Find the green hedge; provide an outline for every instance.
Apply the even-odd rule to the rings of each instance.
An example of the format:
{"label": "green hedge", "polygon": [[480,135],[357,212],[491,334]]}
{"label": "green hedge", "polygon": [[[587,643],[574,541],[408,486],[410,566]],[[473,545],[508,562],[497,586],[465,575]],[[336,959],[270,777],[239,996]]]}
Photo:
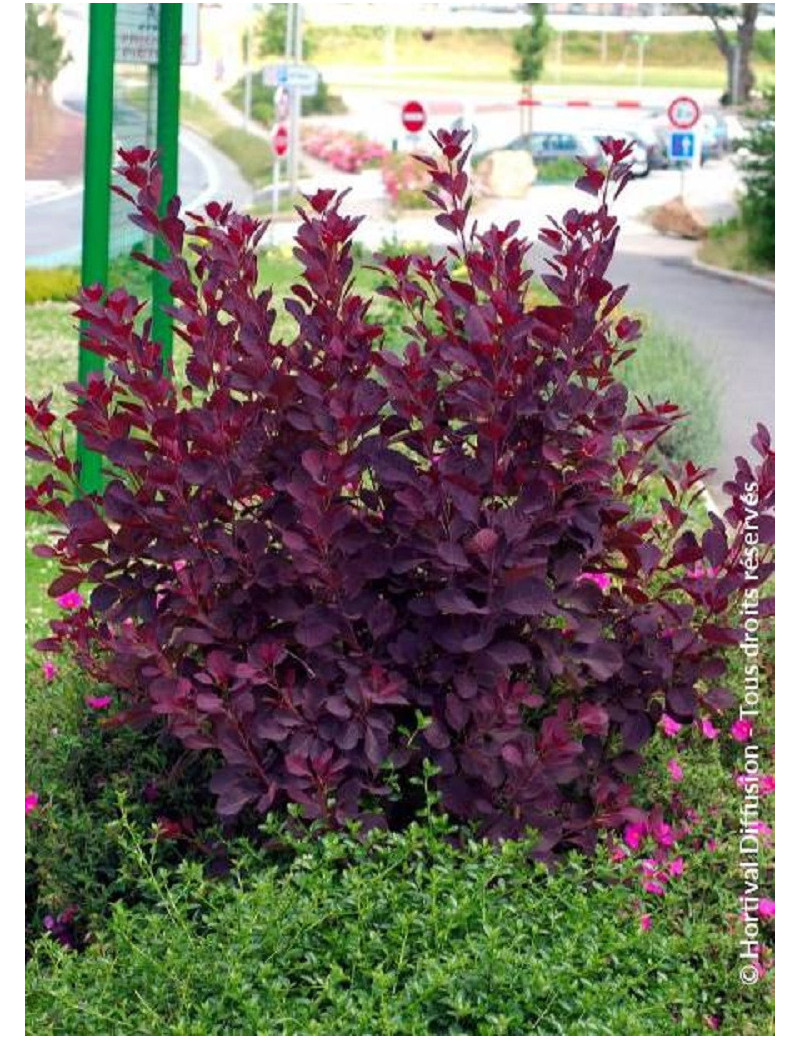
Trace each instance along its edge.
{"label": "green hedge", "polygon": [[[82,954],[67,953],[49,939],[40,941],[28,966],[27,1032],[42,1035],[449,1035],[708,1035],[707,1015],[725,1013],[725,1033],[750,1033],[770,1019],[765,991],[747,992],[727,970],[736,964],[736,935],[712,931],[706,916],[692,911],[676,927],[661,919],[651,932],[643,932],[628,887],[607,882],[616,869],[602,856],[588,868],[576,858],[552,876],[530,863],[524,843],[509,843],[499,849],[475,842],[460,852],[448,844],[445,826],[435,818],[400,835],[379,835],[365,845],[341,835],[320,836],[294,846],[288,865],[262,853],[258,870],[249,852],[227,882],[208,881],[198,864],[187,863],[172,872],[153,872],[135,834],[126,831],[131,862],[152,905],[131,907],[115,902],[93,945]],[[664,911],[676,916],[687,895],[676,882]]]}

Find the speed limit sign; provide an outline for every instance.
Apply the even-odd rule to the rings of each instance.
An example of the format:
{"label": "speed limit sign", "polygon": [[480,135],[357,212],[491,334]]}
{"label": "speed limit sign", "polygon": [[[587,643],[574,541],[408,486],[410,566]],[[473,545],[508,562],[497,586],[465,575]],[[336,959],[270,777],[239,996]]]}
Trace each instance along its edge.
{"label": "speed limit sign", "polygon": [[700,106],[694,99],[688,96],[679,96],[672,101],[668,107],[667,114],[671,124],[676,128],[682,130],[688,130],[695,126],[700,118]]}

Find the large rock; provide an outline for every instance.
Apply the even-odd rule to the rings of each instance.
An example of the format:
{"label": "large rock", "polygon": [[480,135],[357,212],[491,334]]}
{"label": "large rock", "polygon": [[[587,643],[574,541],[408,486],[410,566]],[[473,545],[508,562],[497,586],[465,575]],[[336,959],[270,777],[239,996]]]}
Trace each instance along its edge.
{"label": "large rock", "polygon": [[477,167],[476,176],[485,194],[497,197],[523,198],[537,177],[536,168],[530,155],[523,151],[502,150],[491,153]]}
{"label": "large rock", "polygon": [[708,226],[699,215],[688,207],[682,198],[677,197],[654,209],[651,219],[653,227],[661,233],[694,240],[706,238],[708,231]]}

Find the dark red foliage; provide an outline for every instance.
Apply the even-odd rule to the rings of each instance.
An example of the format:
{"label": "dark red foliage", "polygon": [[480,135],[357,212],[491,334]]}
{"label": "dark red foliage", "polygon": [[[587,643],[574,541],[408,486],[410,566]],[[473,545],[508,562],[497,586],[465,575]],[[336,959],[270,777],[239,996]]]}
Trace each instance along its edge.
{"label": "dark red foliage", "polygon": [[[53,594],[80,585],[90,588],[89,605],[54,622],[47,650],[70,647],[88,672],[120,692],[119,723],[158,718],[185,746],[220,758],[212,784],[223,817],[295,802],[307,818],[397,823],[408,808],[425,759],[433,760],[445,809],[495,838],[537,829],[542,856],[570,846],[591,848],[599,829],[638,819],[628,783],[663,711],[687,723],[701,707],[725,704],[723,652],[737,637],[734,609],[748,581],[762,582],[772,570],[762,549],[771,542],[775,460],[763,427],[753,441],[762,464],[738,460],[727,524],[712,516],[700,538],[685,523],[705,475],[690,465],[670,480],[659,516],[632,515],[629,504],[655,471],[648,452],[679,416],[674,404],[632,403],[614,371],[640,330],[617,310],[624,293],[606,278],[618,231],[606,197],[628,177],[623,142],[607,145],[608,166],[580,178],[601,199],[595,211],[571,210],[540,235],[553,252],[544,281],[557,299],[551,307],[526,304],[528,245],[515,224],[470,233],[464,133],[438,133],[442,160],[426,159],[438,221],[453,232],[455,244],[441,260],[418,255],[386,260],[384,293],[408,312],[403,354],[384,349],[384,331],[353,287],[351,238],[359,221],[344,215],[334,192],[318,192],[302,214],[295,252],[304,272],[283,305],[299,326],[293,340],[277,339],[271,290],[258,291],[256,247],[265,225],[215,203],[185,223],[175,199],[164,219],[158,217],[159,176],[152,155],[137,149],[122,156],[139,227],[167,242],[175,328],[190,349],[184,386],[162,371],[161,349],[135,321],[142,305],[123,291],[85,290],[76,314],[86,325],[86,344],[108,362],[108,377],[77,388],[70,421],[108,465],[105,493],[72,500],[73,468],[51,437],[49,399],[27,409],[37,434],[33,457],[51,459],[54,474],[28,492],[28,508],[51,514],[63,528],[50,550],[63,568]],[[745,568],[746,526],[757,515],[762,557],[754,576]]]}

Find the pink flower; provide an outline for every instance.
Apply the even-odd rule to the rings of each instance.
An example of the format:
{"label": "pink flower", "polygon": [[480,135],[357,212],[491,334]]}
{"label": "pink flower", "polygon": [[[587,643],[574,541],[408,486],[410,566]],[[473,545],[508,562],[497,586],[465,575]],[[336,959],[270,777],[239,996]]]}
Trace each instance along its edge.
{"label": "pink flower", "polygon": [[721,1023],[720,1017],[715,1015],[704,1015],[704,1021],[706,1025],[710,1030],[717,1031],[719,1030]]}
{"label": "pink flower", "polygon": [[628,854],[624,848],[620,846],[615,846],[611,852],[611,858],[612,862],[619,862],[627,858]]}
{"label": "pink flower", "polygon": [[740,719],[733,723],[730,729],[730,733],[734,740],[740,743],[743,743],[750,739],[753,729],[752,721]]}
{"label": "pink flower", "polygon": [[663,885],[657,881],[649,880],[645,882],[643,887],[645,891],[652,894],[664,896],[665,892]]}
{"label": "pink flower", "polygon": [[646,823],[642,823],[632,824],[630,823],[625,826],[623,833],[623,839],[625,843],[631,850],[636,850],[647,833],[647,827]]}
{"label": "pink flower", "polygon": [[684,773],[682,768],[676,759],[671,759],[668,763],[667,767],[671,777],[676,783],[681,781],[684,777]]}
{"label": "pink flower", "polygon": [[682,729],[682,725],[665,713],[661,719],[661,725],[666,736],[671,737],[675,736],[680,733]]}
{"label": "pink flower", "polygon": [[79,592],[72,590],[56,598],[57,604],[63,609],[68,610],[72,610],[80,608],[84,602],[83,598]]}
{"label": "pink flower", "polygon": [[718,846],[716,840],[712,838],[707,840],[706,844],[706,848],[709,852],[713,852],[717,850]]}
{"label": "pink flower", "polygon": [[603,591],[607,590],[611,585],[611,579],[609,575],[605,573],[594,573],[584,572],[579,575],[579,580],[585,580],[593,583]]}
{"label": "pink flower", "polygon": [[719,734],[719,730],[715,728],[709,719],[703,719],[701,723],[701,731],[706,738],[710,740],[715,740]]}
{"label": "pink flower", "polygon": [[643,914],[640,919],[640,924],[642,931],[650,931],[652,928],[652,917],[648,914]]}
{"label": "pink flower", "polygon": [[186,560],[180,559],[174,562],[173,566],[174,572],[178,573],[183,570],[186,566]]}
{"label": "pink flower", "polygon": [[772,837],[772,830],[770,826],[762,821],[756,821],[749,827],[756,833],[768,837]]}
{"label": "pink flower", "polygon": [[42,670],[44,678],[47,683],[52,682],[58,673],[58,668],[52,661],[45,661],[42,665]]}
{"label": "pink flower", "polygon": [[717,576],[718,572],[718,568],[712,566],[706,567],[699,563],[691,570],[687,570],[687,577],[694,578],[702,578],[707,577],[712,578]]}
{"label": "pink flower", "polygon": [[111,704],[112,700],[111,696],[93,697],[86,696],[84,699],[86,705],[90,708],[97,710],[105,709]]}
{"label": "pink flower", "polygon": [[763,898],[758,900],[758,912],[761,917],[770,919],[775,917],[775,905],[774,901],[766,898]]}
{"label": "pink flower", "polygon": [[775,791],[775,778],[771,775],[766,775],[760,778],[760,794],[763,795],[773,794]]}
{"label": "pink flower", "polygon": [[25,812],[26,816],[38,806],[39,800],[38,793],[31,791],[26,793],[25,798]]}
{"label": "pink flower", "polygon": [[653,836],[657,844],[665,847],[669,847],[674,844],[675,840],[673,831],[669,824],[661,823],[656,825],[653,831]]}
{"label": "pink flower", "polygon": [[682,876],[684,872],[684,861],[682,857],[678,857],[670,863],[669,868],[670,874],[673,876]]}

